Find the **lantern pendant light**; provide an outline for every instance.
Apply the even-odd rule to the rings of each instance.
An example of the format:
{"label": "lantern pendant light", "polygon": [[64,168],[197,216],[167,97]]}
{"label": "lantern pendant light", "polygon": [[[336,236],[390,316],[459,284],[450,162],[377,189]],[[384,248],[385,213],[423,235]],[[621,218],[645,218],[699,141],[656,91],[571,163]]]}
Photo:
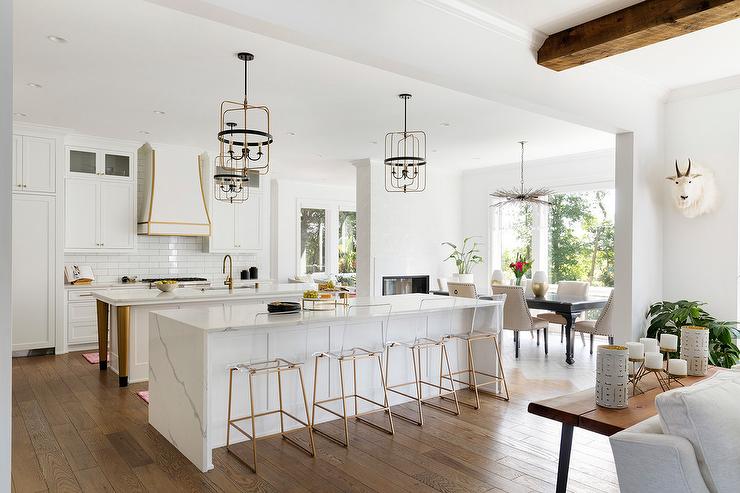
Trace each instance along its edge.
{"label": "lantern pendant light", "polygon": [[389,132],[385,138],[385,187],[387,192],[420,192],[424,190],[426,185],[426,170],[427,166],[426,155],[426,134],[422,131],[408,131],[407,126],[407,102],[413,96],[405,93],[398,96],[404,103],[404,128],[402,132]]}
{"label": "lantern pendant light", "polygon": [[273,139],[270,128],[270,112],[266,106],[251,105],[248,101],[248,63],[255,58],[251,53],[241,52],[236,55],[244,64],[244,100],[240,102],[226,100],[221,103],[220,124],[218,135],[219,153],[215,160],[214,185],[214,196],[217,200],[232,203],[241,203],[248,199],[249,195],[248,183],[252,175],[269,173],[270,149]]}
{"label": "lantern pendant light", "polygon": [[531,189],[525,188],[524,181],[524,150],[526,141],[519,141],[521,148],[520,175],[520,188],[515,187],[508,189],[500,189],[490,194],[491,197],[503,199],[492,206],[495,207],[500,207],[507,204],[538,204],[548,206],[553,204],[540,197],[545,197],[554,193],[551,189],[543,188]]}

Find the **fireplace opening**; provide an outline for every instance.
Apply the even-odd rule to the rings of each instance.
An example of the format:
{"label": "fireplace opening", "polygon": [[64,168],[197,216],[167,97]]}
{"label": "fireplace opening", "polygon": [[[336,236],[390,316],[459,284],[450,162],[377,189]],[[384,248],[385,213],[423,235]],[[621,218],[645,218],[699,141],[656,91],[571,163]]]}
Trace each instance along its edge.
{"label": "fireplace opening", "polygon": [[415,275],[413,276],[383,276],[382,281],[382,295],[388,295],[407,294],[416,293],[429,294],[429,283],[430,277],[427,275]]}

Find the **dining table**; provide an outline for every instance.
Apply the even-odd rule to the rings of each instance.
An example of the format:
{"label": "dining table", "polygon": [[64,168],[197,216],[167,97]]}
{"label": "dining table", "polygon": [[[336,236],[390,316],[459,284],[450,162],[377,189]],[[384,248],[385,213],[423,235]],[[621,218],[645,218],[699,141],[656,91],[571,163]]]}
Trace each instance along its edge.
{"label": "dining table", "polygon": [[[608,301],[608,297],[602,296],[592,296],[588,295],[584,297],[576,296],[560,295],[556,293],[548,293],[541,297],[535,296],[531,293],[526,293],[525,298],[529,309],[544,310],[554,312],[560,314],[566,322],[564,329],[566,339],[565,356],[566,363],[570,365],[574,364],[574,338],[573,327],[577,318],[585,311],[595,309],[602,309]],[[441,295],[450,295],[447,291],[438,290],[429,292],[432,294]],[[479,295],[479,299],[491,299],[491,295]]]}

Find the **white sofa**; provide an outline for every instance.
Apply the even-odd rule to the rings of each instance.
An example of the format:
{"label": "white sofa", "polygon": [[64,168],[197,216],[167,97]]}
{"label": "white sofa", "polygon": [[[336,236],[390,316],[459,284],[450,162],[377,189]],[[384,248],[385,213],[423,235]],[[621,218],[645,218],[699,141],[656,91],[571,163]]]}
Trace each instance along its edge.
{"label": "white sofa", "polygon": [[612,436],[610,440],[615,460],[620,487],[622,493],[641,492],[658,492],[723,493],[740,491],[740,372],[727,371],[689,387],[675,389],[658,395],[656,399],[658,415]]}

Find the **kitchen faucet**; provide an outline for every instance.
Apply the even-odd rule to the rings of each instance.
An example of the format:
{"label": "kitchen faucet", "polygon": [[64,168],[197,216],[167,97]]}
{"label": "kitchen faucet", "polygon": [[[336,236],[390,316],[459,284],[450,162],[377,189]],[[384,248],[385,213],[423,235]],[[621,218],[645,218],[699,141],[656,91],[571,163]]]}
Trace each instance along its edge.
{"label": "kitchen faucet", "polygon": [[223,284],[228,286],[230,291],[234,290],[233,289],[233,276],[232,272],[233,262],[231,256],[227,254],[223,260],[223,266],[222,273],[227,274],[226,267],[226,262],[228,258],[229,263],[229,267],[228,274]]}

